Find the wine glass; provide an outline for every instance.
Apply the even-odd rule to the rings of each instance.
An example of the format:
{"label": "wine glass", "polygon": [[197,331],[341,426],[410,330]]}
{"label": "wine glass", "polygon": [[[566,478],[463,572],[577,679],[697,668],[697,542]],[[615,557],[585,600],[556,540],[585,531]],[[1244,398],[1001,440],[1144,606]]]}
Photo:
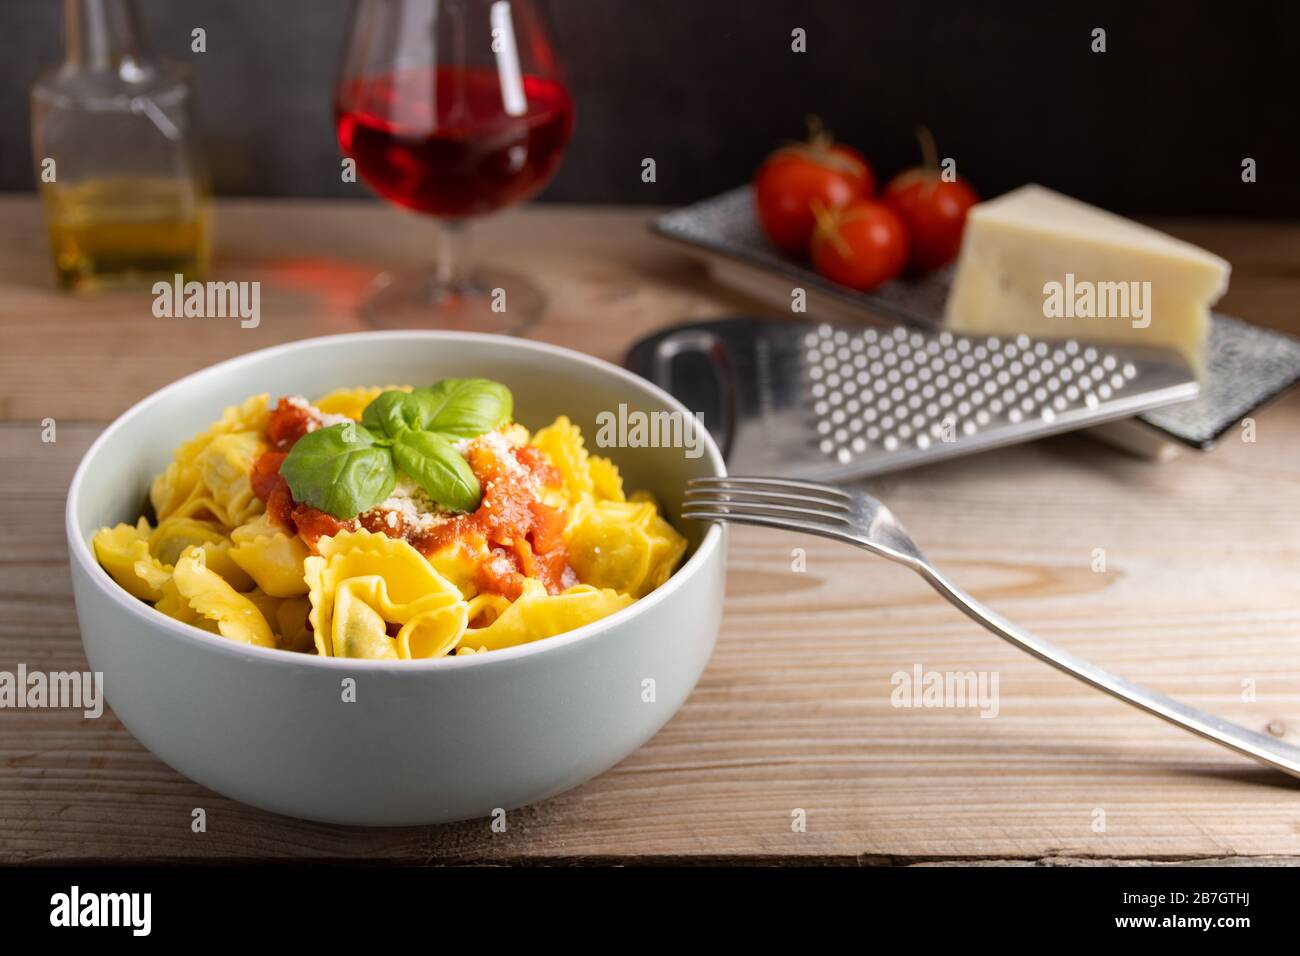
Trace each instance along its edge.
{"label": "wine glass", "polygon": [[494,268],[470,268],[465,258],[467,220],[524,200],[542,188],[557,167],[573,128],[573,107],[547,34],[531,0],[357,0],[334,106],[338,142],[360,176],[374,191],[392,203],[439,219],[441,240],[435,264],[420,270],[380,275],[360,311],[373,326],[405,328],[428,326],[486,332],[516,332],[539,317],[545,303],[541,292],[526,278]]}

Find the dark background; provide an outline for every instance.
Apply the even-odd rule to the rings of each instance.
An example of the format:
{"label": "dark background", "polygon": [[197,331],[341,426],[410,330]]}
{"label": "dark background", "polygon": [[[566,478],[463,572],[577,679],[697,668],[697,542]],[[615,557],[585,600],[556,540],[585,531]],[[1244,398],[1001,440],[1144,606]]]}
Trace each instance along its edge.
{"label": "dark background", "polygon": [[[1131,214],[1184,213],[1300,217],[1300,124],[1297,117],[1300,2],[991,3],[733,0],[539,0],[564,61],[577,105],[578,126],[565,161],[544,200],[675,204],[709,196],[747,179],[770,146],[802,135],[805,114],[817,112],[840,137],[864,150],[882,177],[918,160],[913,126],[926,123],[963,174],[987,197],[1033,179],[1103,206]],[[345,0],[140,0],[145,27],[153,47],[193,66],[201,127],[218,193],[239,195],[364,196],[364,186],[341,183],[329,104],[351,10]],[[0,190],[33,189],[26,96],[33,77],[61,56],[61,4],[54,0],[3,0],[0,17]],[[808,53],[790,52],[790,31],[799,26],[808,32]],[[1258,162],[1258,183],[1241,183],[1241,161],[1249,155]],[[190,29],[207,29],[207,53],[189,53]],[[640,179],[642,158],[655,157],[659,181],[648,185]],[[1108,53],[1090,53],[1092,28],[1106,28]]]}

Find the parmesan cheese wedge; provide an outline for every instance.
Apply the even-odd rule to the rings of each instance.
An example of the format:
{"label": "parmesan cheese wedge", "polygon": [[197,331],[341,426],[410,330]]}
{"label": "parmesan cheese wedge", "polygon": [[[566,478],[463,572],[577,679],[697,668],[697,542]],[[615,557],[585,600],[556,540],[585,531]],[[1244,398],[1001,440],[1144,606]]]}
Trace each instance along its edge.
{"label": "parmesan cheese wedge", "polygon": [[955,279],[946,307],[945,322],[952,330],[970,334],[1023,334],[1043,338],[1075,338],[1084,341],[1173,348],[1182,354],[1199,373],[1203,368],[1210,308],[1227,289],[1230,263],[1191,244],[1036,185],[1028,185],[971,208],[967,221]]}

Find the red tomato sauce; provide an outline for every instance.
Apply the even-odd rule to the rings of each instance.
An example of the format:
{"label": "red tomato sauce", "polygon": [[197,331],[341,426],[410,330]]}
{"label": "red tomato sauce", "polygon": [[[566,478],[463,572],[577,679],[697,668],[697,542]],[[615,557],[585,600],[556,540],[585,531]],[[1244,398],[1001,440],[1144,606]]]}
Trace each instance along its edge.
{"label": "red tomato sauce", "polygon": [[560,475],[539,450],[530,446],[516,447],[500,442],[477,440],[469,446],[467,459],[484,492],[479,508],[471,514],[457,516],[450,521],[414,537],[412,544],[426,555],[453,544],[467,551],[478,566],[476,585],[483,591],[499,593],[514,601],[522,592],[525,578],[538,579],[552,595],[578,583],[577,575],[569,565],[562,535],[568,516],[537,499],[537,487],[559,487]]}
{"label": "red tomato sauce", "polygon": [[310,410],[281,398],[270,416],[266,429],[269,447],[255,463],[250,479],[254,494],[266,503],[266,510],[271,519],[292,533],[299,534],[312,551],[316,553],[316,542],[320,537],[333,535],[342,530],[356,530],[356,520],[341,521],[315,508],[294,501],[286,480],[279,474],[279,469],[295,442],[321,423]]}
{"label": "red tomato sauce", "polygon": [[298,439],[320,425],[320,421],[308,408],[291,403],[288,399],[281,398],[269,418],[266,430],[267,437],[271,445],[276,449],[287,453]]}

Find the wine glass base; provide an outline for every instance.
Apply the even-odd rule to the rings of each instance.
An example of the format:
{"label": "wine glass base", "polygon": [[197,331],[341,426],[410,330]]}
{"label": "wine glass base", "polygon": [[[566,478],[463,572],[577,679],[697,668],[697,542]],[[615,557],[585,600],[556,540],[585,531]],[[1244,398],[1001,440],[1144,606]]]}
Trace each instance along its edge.
{"label": "wine glass base", "polygon": [[441,279],[433,267],[422,270],[385,273],[377,278],[359,307],[359,314],[372,327],[384,329],[414,329],[425,328],[505,334],[517,334],[537,321],[545,310],[545,296],[531,281],[514,273],[490,268],[476,269],[465,279],[453,285]]}

